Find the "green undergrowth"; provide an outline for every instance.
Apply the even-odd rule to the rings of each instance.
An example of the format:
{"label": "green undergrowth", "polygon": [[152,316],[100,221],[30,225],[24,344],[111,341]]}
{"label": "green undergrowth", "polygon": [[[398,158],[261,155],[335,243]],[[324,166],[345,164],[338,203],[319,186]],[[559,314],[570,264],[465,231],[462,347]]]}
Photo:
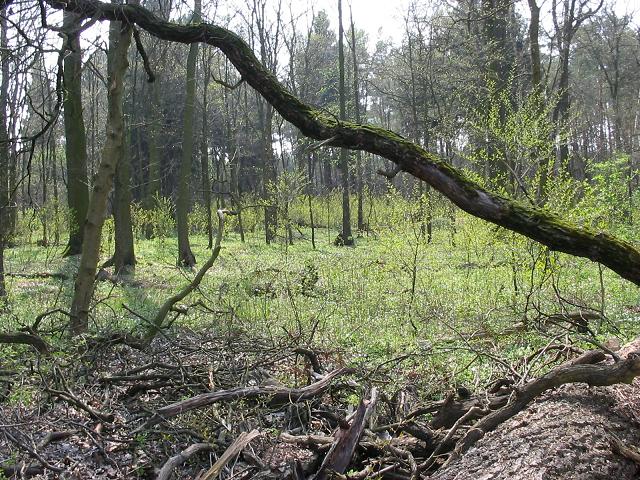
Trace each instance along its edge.
{"label": "green undergrowth", "polygon": [[[581,333],[543,324],[545,316],[580,310],[604,312],[606,319],[589,325],[601,342],[614,335],[624,341],[640,331],[637,320],[639,299],[636,287],[590,261],[551,252],[531,241],[461,213],[451,217],[446,209],[435,210],[432,242],[420,233],[422,222],[402,204],[379,204],[389,222],[357,237],[355,248],[333,246],[337,230],[316,229],[316,250],[311,247],[309,227],[295,229],[293,246],[282,242],[265,246],[260,230],[247,230],[244,244],[231,221],[220,256],[197,290],[183,302],[189,313],[177,317],[175,327],[213,330],[276,338],[287,338],[331,352],[344,352],[349,362],[373,365],[397,358],[413,377],[432,382],[477,382],[492,375],[496,357],[514,361],[547,344],[552,339],[580,342]],[[135,275],[116,285],[108,281],[98,282],[91,314],[93,330],[143,330],[163,301],[192,279],[195,273],[175,267],[176,239],[168,235],[148,240],[137,238]],[[14,276],[8,277],[9,301],[1,316],[4,331],[31,323],[41,312],[69,307],[77,258],[61,259],[62,247],[41,247],[33,243],[22,243],[7,252],[6,267]],[[195,234],[190,238],[199,266],[208,256],[206,236]],[[41,329],[53,329],[67,322],[64,314],[56,313],[46,318]],[[34,273],[62,273],[66,279],[25,276]],[[113,246],[108,234],[103,243],[103,260]]]}

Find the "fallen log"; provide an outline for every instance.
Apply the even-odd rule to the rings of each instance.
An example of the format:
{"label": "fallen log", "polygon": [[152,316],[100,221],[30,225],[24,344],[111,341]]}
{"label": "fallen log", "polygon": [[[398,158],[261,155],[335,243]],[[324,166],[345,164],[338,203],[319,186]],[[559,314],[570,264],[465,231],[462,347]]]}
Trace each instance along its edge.
{"label": "fallen log", "polygon": [[269,406],[274,407],[308,400],[322,395],[336,378],[354,372],[348,368],[341,368],[328,374],[319,381],[305,387],[292,389],[270,386],[263,386],[241,387],[232,389],[206,393],[162,407],[143,425],[141,429],[149,428],[166,420],[195,409],[206,407],[215,403],[242,399],[249,400],[265,397]]}

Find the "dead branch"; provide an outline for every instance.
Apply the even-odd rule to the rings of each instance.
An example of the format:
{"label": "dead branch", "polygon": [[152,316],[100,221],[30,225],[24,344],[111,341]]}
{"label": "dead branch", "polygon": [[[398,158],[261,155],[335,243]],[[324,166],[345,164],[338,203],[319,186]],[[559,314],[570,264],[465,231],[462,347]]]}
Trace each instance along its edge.
{"label": "dead branch", "polygon": [[148,83],[153,83],[156,77],[151,67],[149,59],[143,44],[141,40],[139,30],[134,26],[132,29],[133,37],[135,42],[136,48],[140,55],[143,61],[143,66],[148,78],[147,79]]}
{"label": "dead branch", "polygon": [[41,354],[46,354],[50,352],[50,348],[47,342],[37,335],[28,333],[0,333],[0,343],[15,344],[22,344],[29,345],[36,349]]}
{"label": "dead branch", "polygon": [[196,443],[191,445],[176,455],[169,458],[162,467],[158,473],[156,480],[169,480],[173,473],[174,469],[186,462],[193,456],[201,452],[213,451],[213,446],[208,443]]}
{"label": "dead branch", "polygon": [[243,387],[201,394],[186,400],[180,401],[161,408],[144,424],[142,428],[149,428],[168,419],[195,409],[201,408],[219,402],[243,399],[247,400],[266,397],[270,406],[279,406],[308,400],[321,395],[328,389],[335,378],[354,372],[352,369],[342,368],[328,374],[321,380],[305,387],[292,389],[269,386],[260,387],[256,386],[248,387]]}
{"label": "dead branch", "polygon": [[211,268],[218,257],[221,250],[221,244],[224,228],[225,214],[234,214],[228,210],[221,209],[217,211],[218,219],[218,229],[215,244],[210,257],[201,268],[193,279],[183,290],[167,299],[158,311],[145,337],[145,342],[150,343],[159,331],[161,330],[166,317],[176,303],[181,301],[198,287],[208,270]]}
{"label": "dead branch", "polygon": [[488,415],[475,424],[457,444],[454,455],[452,455],[445,465],[450,464],[452,460],[465,452],[475,444],[485,433],[490,431],[522,410],[534,399],[548,390],[569,383],[585,383],[591,386],[607,386],[622,383],[630,384],[640,373],[640,354],[629,354],[628,359],[609,365],[592,365],[576,364],[576,360],[587,358],[587,353],[571,362],[561,365],[545,375],[524,385],[524,386],[514,391],[513,402]]}
{"label": "dead branch", "polygon": [[619,454],[635,463],[640,466],[640,450],[636,447],[630,447],[624,444],[621,439],[611,432],[608,432],[610,439],[611,447],[613,452]]}

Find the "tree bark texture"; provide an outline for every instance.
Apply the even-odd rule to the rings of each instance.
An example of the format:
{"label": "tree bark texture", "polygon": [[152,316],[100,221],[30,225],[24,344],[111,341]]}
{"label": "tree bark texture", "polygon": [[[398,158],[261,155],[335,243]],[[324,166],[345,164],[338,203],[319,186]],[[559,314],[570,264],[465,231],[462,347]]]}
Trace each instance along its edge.
{"label": "tree bark texture", "polygon": [[[342,230],[339,239],[339,243],[343,245],[353,245],[354,243],[351,228],[349,171],[349,153],[346,148],[341,148],[340,153],[340,161],[342,192]],[[340,118],[343,122],[347,118],[346,109],[345,63],[344,52],[344,35],[342,9],[342,0],[338,0],[339,26],[338,44],[339,62],[339,94]]]}
{"label": "tree bark texture", "polygon": [[[194,140],[194,115],[196,72],[196,63],[199,43],[195,42],[190,45],[187,61],[186,82],[186,91],[183,126],[182,157],[179,170],[177,199],[176,208],[178,243],[178,252],[177,265],[191,268],[195,265],[196,260],[190,246],[189,235],[188,214],[191,201],[190,183]],[[194,22],[199,22],[201,13],[201,0],[195,0]]]}
{"label": "tree bark texture", "polygon": [[108,109],[106,127],[106,138],[101,161],[94,182],[85,225],[80,265],[75,282],[71,311],[70,331],[73,336],[87,331],[89,309],[99,257],[102,229],[104,222],[108,197],[113,185],[113,179],[117,164],[123,154],[124,144],[124,132],[122,104],[124,75],[128,66],[127,53],[131,38],[131,30],[129,26],[121,26],[116,22],[112,26],[119,34],[109,36],[118,40],[109,46],[108,65]]}
{"label": "tree bark texture", "polygon": [[66,144],[65,148],[67,169],[67,202],[69,210],[69,239],[64,255],[69,256],[81,253],[84,234],[84,228],[89,202],[89,185],[87,171],[87,156],[85,127],[82,104],[82,56],[78,32],[72,33],[80,16],[70,12],[65,12],[63,26],[67,31],[67,48],[70,49],[65,56],[63,67],[64,77],[64,123]]}
{"label": "tree bark texture", "polygon": [[302,131],[306,136],[323,141],[328,145],[366,151],[393,161],[404,171],[424,180],[462,209],[472,215],[526,236],[558,251],[590,259],[601,263],[635,284],[640,285],[640,252],[630,243],[603,232],[577,226],[544,209],[527,206],[483,188],[437,155],[427,151],[396,133],[379,127],[338,120],[323,111],[302,102],[283,87],[272,73],[262,65],[242,38],[227,29],[212,24],[180,25],[164,21],[144,8],[136,5],[115,6],[95,0],[77,0],[66,3],[50,0],[49,5],[82,13],[87,18],[96,17],[109,20],[127,19],[160,39],[182,43],[204,42],[220,49],[234,65],[244,80],[255,89],[286,119]]}
{"label": "tree bark texture", "polygon": [[10,221],[10,198],[8,172],[9,170],[9,141],[7,127],[7,111],[9,80],[9,71],[8,30],[7,20],[5,9],[3,9],[0,23],[1,71],[2,77],[0,85],[0,298],[6,297],[6,290],[4,268],[4,251],[9,233]]}

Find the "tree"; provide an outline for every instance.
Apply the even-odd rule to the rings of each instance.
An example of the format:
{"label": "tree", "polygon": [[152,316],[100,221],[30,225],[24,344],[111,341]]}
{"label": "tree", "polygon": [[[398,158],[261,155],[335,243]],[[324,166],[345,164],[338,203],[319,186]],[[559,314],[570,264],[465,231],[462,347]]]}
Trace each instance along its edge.
{"label": "tree", "polygon": [[131,164],[129,151],[123,146],[120,158],[117,163],[114,182],[114,189],[113,202],[114,208],[115,250],[113,258],[114,267],[116,274],[124,273],[132,271],[135,266],[136,262],[134,247],[131,213],[131,204],[132,200],[130,179],[131,175]]}
{"label": "tree", "polygon": [[89,200],[89,184],[87,174],[87,160],[86,137],[82,103],[82,55],[79,38],[80,32],[78,26],[81,17],[71,12],[64,12],[63,32],[66,36],[66,47],[68,51],[64,58],[64,117],[66,148],[67,176],[67,199],[69,211],[69,239],[64,256],[78,255],[81,251],[84,235],[84,223],[86,219]]}
{"label": "tree", "polygon": [[[555,40],[559,55],[558,68],[558,74],[559,78],[557,87],[558,95],[558,100],[553,113],[553,119],[558,129],[556,136],[558,137],[561,129],[567,125],[569,120],[570,102],[569,80],[570,76],[570,57],[574,36],[584,21],[596,14],[603,6],[604,0],[598,0],[594,7],[589,6],[590,0],[553,0],[552,7],[552,16],[555,29]],[[558,143],[557,159],[561,167],[568,166],[569,154],[569,147],[566,141],[561,139]],[[561,2],[560,13],[558,7]]]}
{"label": "tree", "polygon": [[4,265],[4,251],[8,239],[10,222],[9,217],[10,202],[9,181],[8,175],[9,169],[9,137],[7,131],[7,110],[8,104],[9,70],[8,29],[6,11],[6,5],[2,10],[0,17],[0,46],[1,50],[0,55],[0,71],[1,75],[0,84],[0,299],[6,296],[6,291]]}
{"label": "tree", "polygon": [[[340,161],[342,192],[342,230],[335,243],[342,245],[349,246],[354,244],[351,228],[350,198],[349,161],[349,153],[344,147],[340,151]],[[343,121],[347,119],[346,110],[345,64],[344,53],[344,34],[342,18],[342,0],[338,0],[339,29],[338,40],[339,66],[339,95],[340,117]]]}
{"label": "tree", "polygon": [[[356,123],[361,123],[360,90],[358,61],[356,37],[355,28],[352,11],[350,11],[351,44],[353,71],[353,98],[355,119]],[[365,229],[363,207],[363,184],[362,151],[356,151],[356,180],[357,202],[357,229],[361,232]]]}
{"label": "tree", "polygon": [[87,331],[89,310],[99,257],[101,239],[108,197],[113,185],[113,179],[118,162],[122,157],[124,150],[124,131],[123,106],[124,75],[128,66],[127,53],[131,38],[131,24],[112,21],[110,27],[109,34],[108,71],[108,110],[106,128],[106,138],[101,160],[94,182],[85,227],[80,264],[74,286],[74,293],[71,309],[70,331],[73,336]]}
{"label": "tree", "polygon": [[[196,65],[198,50],[198,43],[191,43],[187,60],[186,79],[186,92],[184,112],[183,116],[182,155],[179,171],[178,182],[178,189],[176,207],[177,232],[178,236],[178,265],[191,268],[195,265],[196,261],[195,257],[191,250],[189,238],[188,213],[191,201],[190,189],[189,187],[191,175],[194,138],[194,112],[196,77]],[[201,0],[195,0],[193,23],[200,23],[202,4]]]}

